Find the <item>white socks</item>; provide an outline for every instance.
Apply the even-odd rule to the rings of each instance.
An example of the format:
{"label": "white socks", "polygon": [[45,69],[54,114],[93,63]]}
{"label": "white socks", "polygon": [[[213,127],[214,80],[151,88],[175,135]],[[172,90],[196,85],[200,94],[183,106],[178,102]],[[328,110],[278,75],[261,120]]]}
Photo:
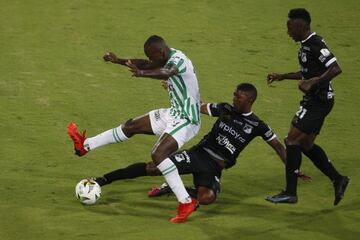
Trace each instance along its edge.
{"label": "white socks", "polygon": [[119,127],[112,129],[106,131],[95,136],[96,137],[87,138],[84,142],[84,146],[85,150],[89,151],[108,144],[119,143],[129,139],[126,137],[122,130],[122,125],[119,126]]}
{"label": "white socks", "polygon": [[176,196],[179,202],[182,203],[189,203],[191,202],[191,198],[186,190],[178,172],[178,170],[174,163],[168,158],[167,158],[161,162],[157,167],[162,173],[167,183],[170,187]]}

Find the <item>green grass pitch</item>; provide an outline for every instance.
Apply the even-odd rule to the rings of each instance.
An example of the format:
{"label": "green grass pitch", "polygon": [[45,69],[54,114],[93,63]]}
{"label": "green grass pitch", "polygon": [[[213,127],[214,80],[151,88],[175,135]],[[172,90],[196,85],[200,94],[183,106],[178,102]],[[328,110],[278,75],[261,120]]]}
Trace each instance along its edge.
{"label": "green grass pitch", "polygon": [[[152,1],[138,0],[59,1],[51,0],[0,0],[0,170],[0,240],[65,239],[240,239],[302,239],[333,240],[358,239],[360,232],[359,139],[360,127],[359,101],[360,78],[358,72],[360,61],[360,5],[357,0],[301,0],[297,1],[277,0],[248,0],[230,1],[202,0],[196,1],[156,0]],[[72,144],[66,133],[67,124],[73,120],[91,136],[153,109],[169,106],[167,93],[157,81],[132,78],[127,69],[103,62],[101,56],[110,50],[124,57],[144,57],[142,46],[148,36],[155,34],[163,36],[171,46],[183,50],[192,60],[197,70],[202,99],[207,102],[231,101],[234,87],[241,82],[251,82],[258,88],[259,96],[253,110],[270,125],[280,138],[285,137],[292,116],[297,109],[301,95],[294,82],[280,82],[269,88],[265,82],[266,73],[298,70],[297,56],[298,46],[285,34],[288,9],[305,6],[312,15],[312,30],[323,36],[337,57],[344,72],[332,82],[336,92],[336,103],[317,141],[327,152],[334,165],[351,179],[345,198],[337,207],[333,207],[333,189],[331,183],[304,156],[302,170],[313,177],[312,183],[299,183],[299,202],[295,205],[274,205],[263,200],[266,195],[276,193],[284,186],[284,169],[275,153],[260,139],[255,140],[241,155],[236,166],[223,174],[221,194],[215,204],[200,207],[185,224],[172,224],[168,220],[175,212],[177,205],[174,197],[155,199],[149,199],[146,194],[151,187],[162,183],[162,177],[142,178],[115,183],[103,188],[103,195],[96,206],[83,206],[74,197],[74,186],[83,177],[96,176],[131,163],[150,160],[150,151],[157,138],[152,136],[137,136],[124,144],[107,146],[80,158],[73,155]],[[215,119],[203,115],[201,132],[186,147],[196,143],[211,127]],[[192,179],[186,175],[183,180],[190,185]]]}

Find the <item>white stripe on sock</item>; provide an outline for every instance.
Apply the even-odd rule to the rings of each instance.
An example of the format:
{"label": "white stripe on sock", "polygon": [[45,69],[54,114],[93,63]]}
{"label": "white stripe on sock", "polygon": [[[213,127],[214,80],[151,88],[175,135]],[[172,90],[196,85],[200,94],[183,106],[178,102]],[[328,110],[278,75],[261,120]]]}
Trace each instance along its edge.
{"label": "white stripe on sock", "polygon": [[86,146],[88,151],[92,150],[99,147],[110,144],[123,142],[124,141],[129,139],[125,136],[125,135],[122,130],[122,125],[119,126],[119,127],[108,130],[99,134],[94,137],[88,138],[84,141],[84,146]]}
{"label": "white stripe on sock", "polygon": [[166,181],[176,196],[179,202],[184,203],[189,203],[191,202],[191,198],[185,188],[182,180],[178,172],[176,165],[168,158],[167,158],[161,162],[157,167],[162,173]]}

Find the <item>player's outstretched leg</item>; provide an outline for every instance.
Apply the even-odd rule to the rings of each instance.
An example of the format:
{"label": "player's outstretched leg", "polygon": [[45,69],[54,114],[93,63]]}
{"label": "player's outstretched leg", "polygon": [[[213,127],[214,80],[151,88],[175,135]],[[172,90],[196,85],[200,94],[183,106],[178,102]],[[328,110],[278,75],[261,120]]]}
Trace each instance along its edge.
{"label": "player's outstretched leg", "polygon": [[79,133],[75,123],[71,122],[68,127],[68,133],[74,144],[75,154],[79,156],[84,156],[89,151],[102,146],[109,144],[117,143],[122,142],[128,139],[122,130],[122,124],[118,127],[111,129],[99,134],[94,137],[88,138],[85,137],[86,130],[84,130],[82,134]]}
{"label": "player's outstretched leg", "polygon": [[190,197],[189,193],[186,190],[176,165],[175,166],[174,162],[168,157],[178,149],[178,143],[176,139],[169,134],[164,133],[155,145],[151,155],[153,161],[164,177],[166,182],[174,193],[179,203],[178,209],[176,217],[169,220],[175,223],[180,222],[185,222],[188,216],[194,211],[197,200]]}
{"label": "player's outstretched leg", "polygon": [[85,131],[80,135],[75,124],[74,123],[70,123],[68,128],[68,132],[70,136],[74,143],[75,153],[76,155],[81,156],[85,155],[88,151],[110,144],[119,143],[123,142],[127,140],[134,135],[139,134],[146,134],[153,135],[153,134],[150,122],[149,115],[148,114],[129,120],[125,123],[117,127],[110,129],[99,134],[93,137],[87,138],[85,136]]}
{"label": "player's outstretched leg", "polygon": [[314,163],[314,165],[332,181],[334,186],[335,194],[334,206],[335,206],[340,202],[344,195],[344,193],[348,184],[350,180],[348,176],[342,176],[335,168],[327,156],[327,155],[323,149],[319,146],[315,144],[313,144],[313,146],[309,149],[307,151],[303,151],[306,156]]}
{"label": "player's outstretched leg", "polygon": [[103,186],[119,180],[138,178],[139,177],[153,175],[161,175],[159,171],[155,173],[149,172],[148,169],[148,165],[153,163],[148,163],[148,164],[138,162],[140,163],[135,163],[128,166],[124,168],[118,169],[111,172],[107,173],[100,177],[94,177],[93,179],[101,186]]}

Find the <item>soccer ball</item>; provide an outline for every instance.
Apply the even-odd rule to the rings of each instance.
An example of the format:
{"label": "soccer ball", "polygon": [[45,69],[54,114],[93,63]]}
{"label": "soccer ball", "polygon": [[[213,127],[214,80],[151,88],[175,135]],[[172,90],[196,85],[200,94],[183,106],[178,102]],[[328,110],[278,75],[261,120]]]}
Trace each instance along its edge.
{"label": "soccer ball", "polygon": [[101,195],[101,188],[99,184],[93,180],[91,179],[83,179],[77,184],[75,188],[75,192],[76,198],[80,200],[80,202],[87,205],[91,205],[96,203],[97,199],[99,199]]}

